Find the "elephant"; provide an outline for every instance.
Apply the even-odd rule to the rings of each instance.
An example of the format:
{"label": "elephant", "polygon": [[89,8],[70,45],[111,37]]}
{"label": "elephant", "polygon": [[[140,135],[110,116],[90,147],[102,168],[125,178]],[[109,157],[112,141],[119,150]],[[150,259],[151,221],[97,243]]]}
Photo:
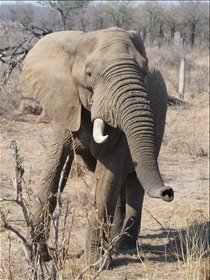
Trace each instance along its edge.
{"label": "elephant", "polygon": [[[90,32],[72,31],[63,31],[50,34],[39,40],[26,56],[20,79],[29,96],[34,98],[42,107],[46,113],[53,121],[53,129],[38,189],[39,202],[35,199],[31,212],[33,225],[37,230],[37,239],[42,240],[45,252],[49,232],[43,230],[45,221],[50,222],[43,209],[47,207],[51,214],[56,207],[56,198],[54,194],[58,193],[59,178],[67,158],[69,157],[61,187],[63,192],[75,154],[80,155],[90,171],[95,172],[95,198],[86,239],[85,250],[85,257],[93,264],[103,252],[101,245],[101,235],[104,241],[119,236],[114,245],[117,252],[122,252],[136,246],[136,242],[140,229],[143,200],[145,190],[152,198],[160,198],[164,201],[169,202],[173,200],[174,194],[172,187],[165,186],[158,167],[158,158],[164,131],[167,106],[167,90],[163,77],[158,69],[149,69],[145,48],[140,35],[134,31],[128,31],[113,27],[106,29]],[[43,259],[48,260],[48,255],[43,252]]]}

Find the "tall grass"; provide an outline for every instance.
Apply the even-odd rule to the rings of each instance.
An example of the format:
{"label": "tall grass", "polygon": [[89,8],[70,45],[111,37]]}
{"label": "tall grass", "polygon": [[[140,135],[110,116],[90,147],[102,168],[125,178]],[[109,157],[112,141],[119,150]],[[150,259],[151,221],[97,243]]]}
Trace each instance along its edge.
{"label": "tall grass", "polygon": [[186,221],[186,225],[185,230],[178,230],[178,236],[176,239],[176,252],[179,268],[183,273],[182,280],[209,280],[210,274],[210,270],[209,263],[210,259],[209,242],[210,235],[209,234],[209,222],[205,219],[202,221],[193,220],[189,221]]}

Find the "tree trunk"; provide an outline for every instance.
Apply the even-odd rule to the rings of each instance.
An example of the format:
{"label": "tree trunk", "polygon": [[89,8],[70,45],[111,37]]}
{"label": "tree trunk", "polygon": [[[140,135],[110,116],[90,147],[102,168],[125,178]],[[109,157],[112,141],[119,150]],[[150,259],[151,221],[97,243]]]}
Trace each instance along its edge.
{"label": "tree trunk", "polygon": [[191,23],[191,32],[190,39],[191,45],[191,49],[193,49],[195,41],[195,36],[196,28],[196,24],[195,23]]}
{"label": "tree trunk", "polygon": [[171,31],[171,45],[174,45],[174,40],[176,29],[175,31],[175,26],[172,26],[170,27]]}
{"label": "tree trunk", "polygon": [[63,10],[62,10],[58,8],[57,9],[60,13],[61,18],[62,28],[65,32],[66,29],[66,18],[64,14]]}

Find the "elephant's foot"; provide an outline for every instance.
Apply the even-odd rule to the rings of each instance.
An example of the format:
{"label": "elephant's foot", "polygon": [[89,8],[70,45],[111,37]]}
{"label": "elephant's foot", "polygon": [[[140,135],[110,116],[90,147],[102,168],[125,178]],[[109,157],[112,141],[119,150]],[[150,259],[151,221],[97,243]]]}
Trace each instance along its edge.
{"label": "elephant's foot", "polygon": [[123,235],[116,241],[115,245],[115,249],[117,254],[135,254],[137,251],[137,243],[136,239],[129,235],[125,234],[121,234]]}

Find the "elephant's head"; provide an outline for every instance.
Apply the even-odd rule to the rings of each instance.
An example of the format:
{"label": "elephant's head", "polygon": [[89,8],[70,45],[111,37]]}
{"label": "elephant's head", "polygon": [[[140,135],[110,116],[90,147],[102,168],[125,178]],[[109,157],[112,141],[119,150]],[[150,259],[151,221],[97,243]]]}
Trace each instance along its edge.
{"label": "elephant's head", "polygon": [[96,120],[94,127],[94,136],[97,142],[104,142],[107,137],[102,136],[101,127],[106,123],[113,127],[121,130],[125,133],[138,178],[146,191],[153,197],[161,198],[166,201],[171,201],[173,197],[173,190],[169,187],[165,187],[158,169],[155,143],[156,139],[155,130],[155,117],[146,85],[146,77],[148,70],[148,62],[143,44],[140,35],[134,32],[129,32],[116,28],[112,28],[88,33],[67,31],[54,33],[46,36],[37,43],[27,56],[22,73],[22,81],[25,85],[28,93],[40,103],[48,115],[63,126],[72,131],[77,131],[80,127],[82,105],[90,111],[92,121]]}

